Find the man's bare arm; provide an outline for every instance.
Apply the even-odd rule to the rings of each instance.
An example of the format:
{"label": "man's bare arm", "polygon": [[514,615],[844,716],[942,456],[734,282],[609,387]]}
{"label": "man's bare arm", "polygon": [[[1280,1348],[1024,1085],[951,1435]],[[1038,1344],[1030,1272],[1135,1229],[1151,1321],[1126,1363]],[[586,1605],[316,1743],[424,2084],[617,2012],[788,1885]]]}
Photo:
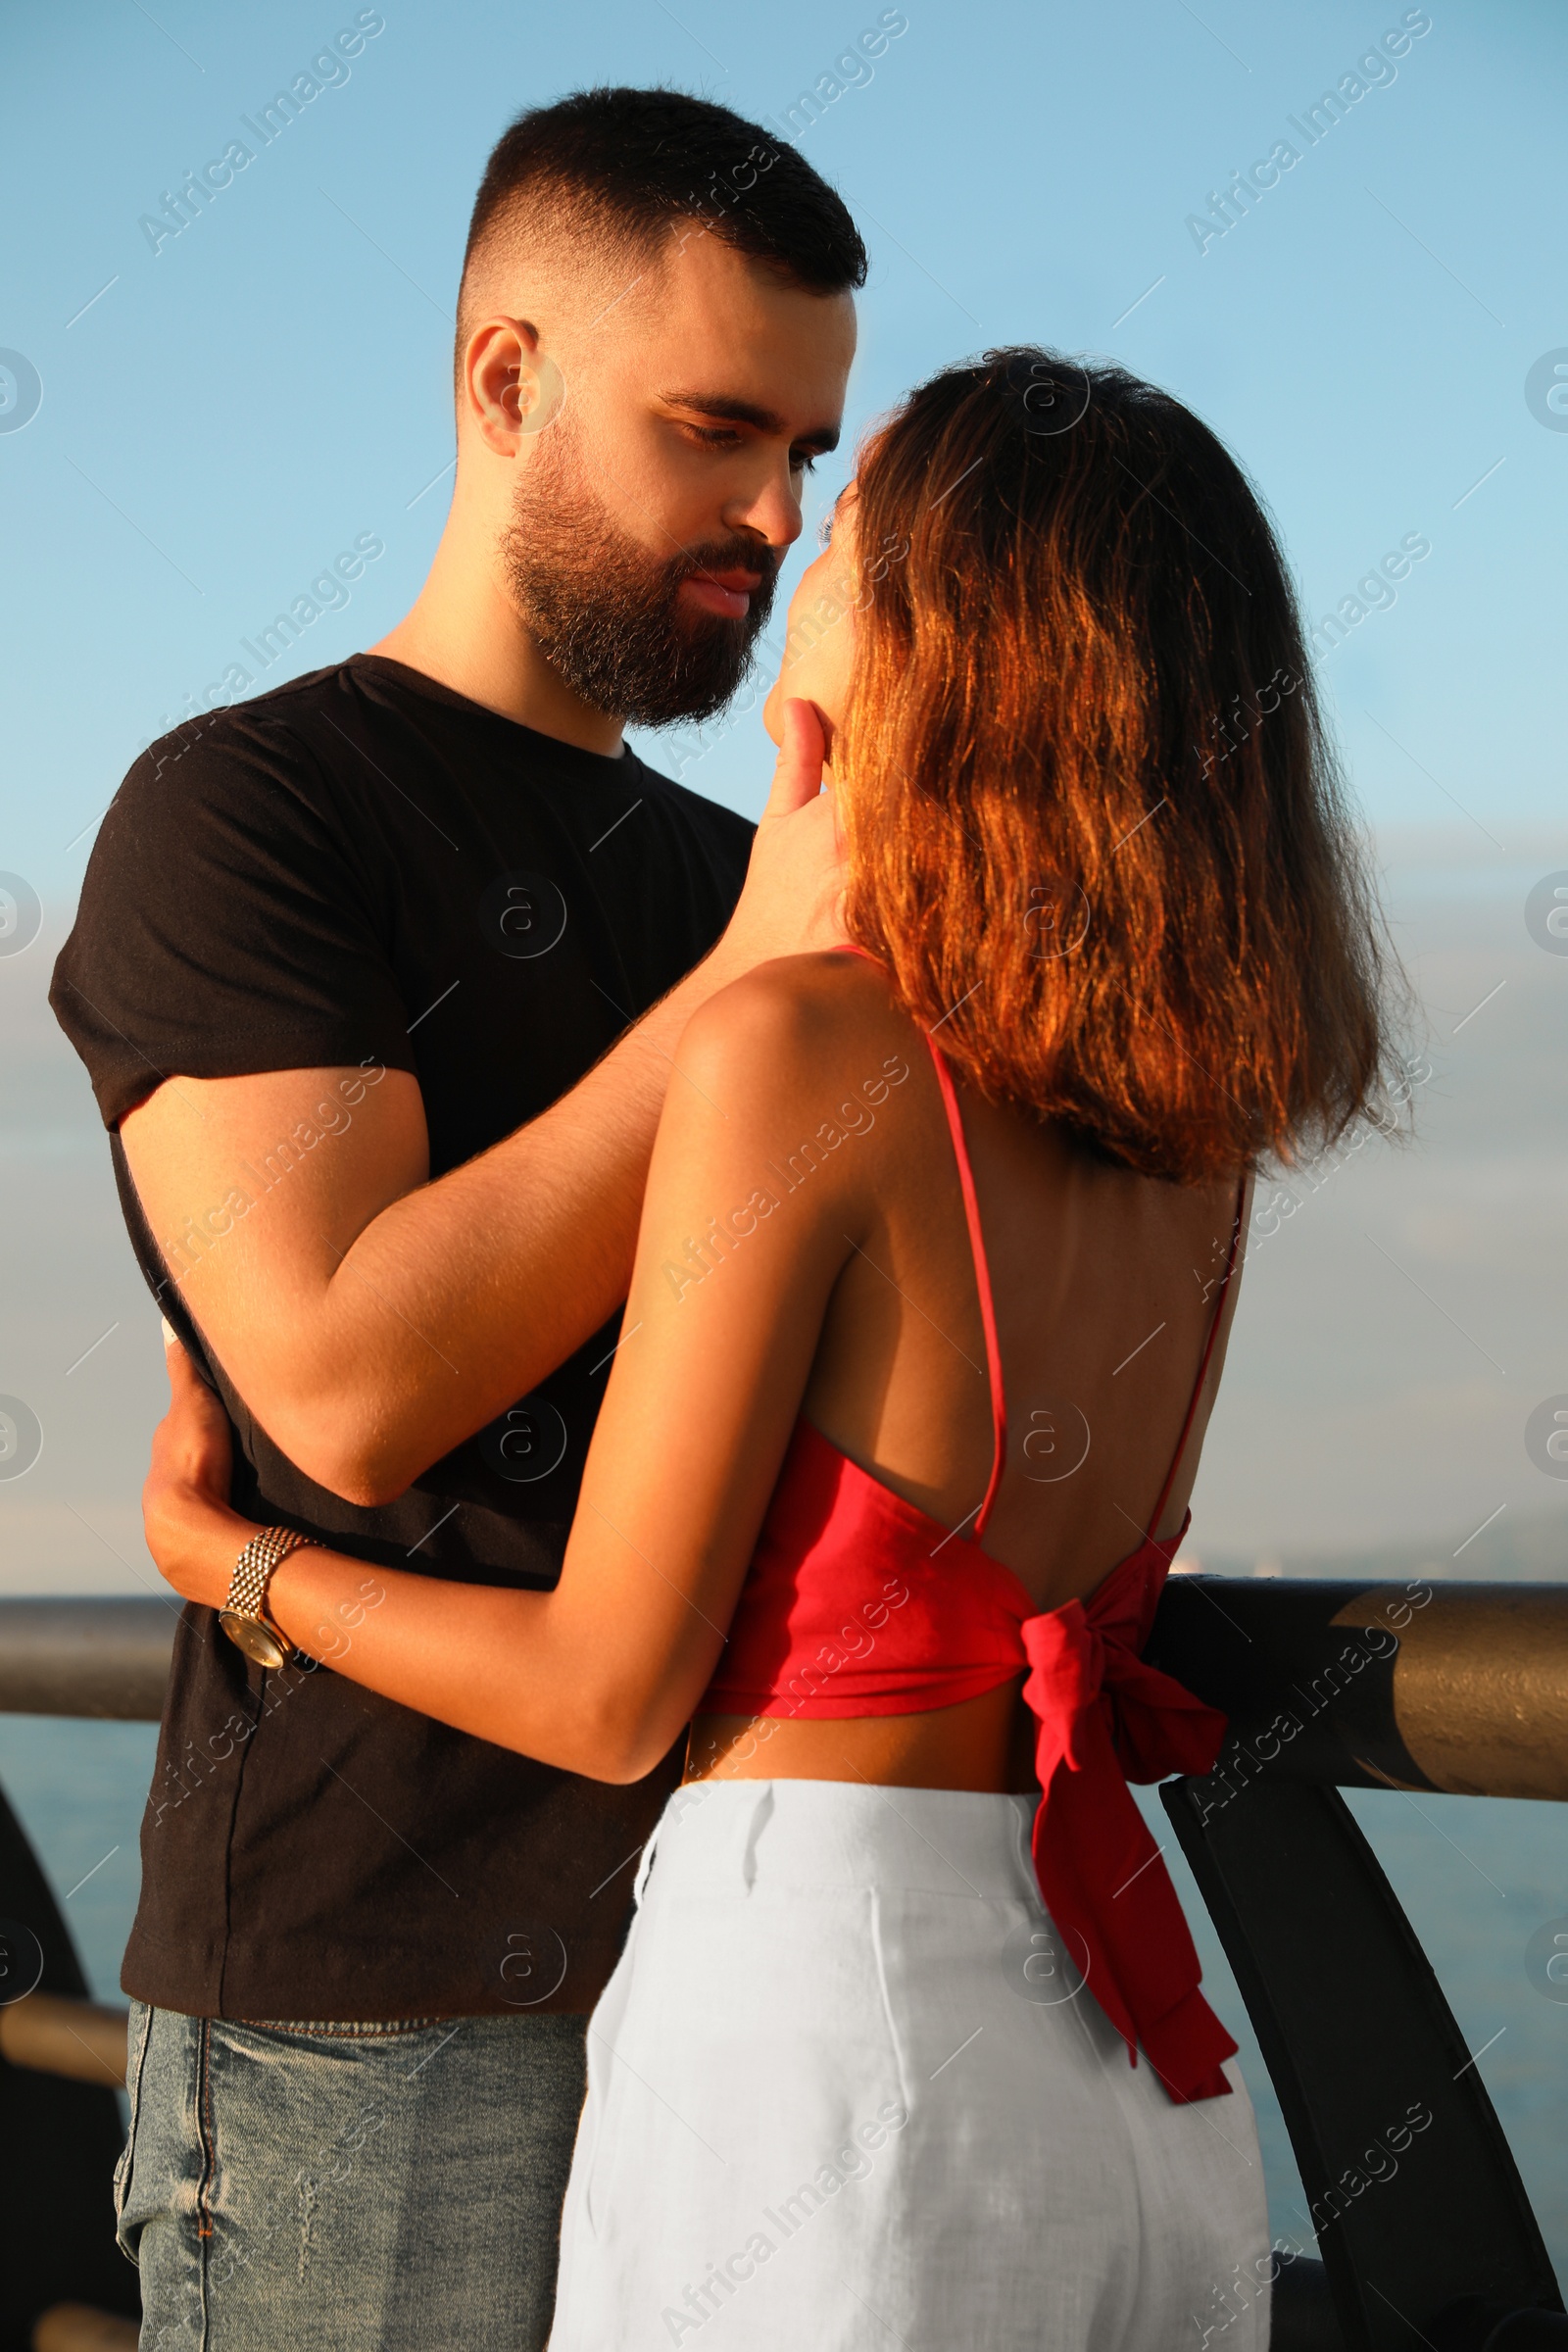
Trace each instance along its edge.
{"label": "man's bare arm", "polygon": [[736,913],[718,946],[557,1104],[485,1153],[430,1184],[423,1106],[416,1081],[405,1071],[316,1070],[204,1081],[174,1075],[122,1121],[122,1137],[136,1191],[191,1312],[240,1395],[275,1443],[314,1480],[359,1504],[381,1503],[539,1382],[600,1327],[627,1292],[647,1166],[666,1087],[679,1084],[679,1036],[696,1007],[754,964],[836,938],[838,886],[831,796],[817,794],[822,740],[809,705],[788,705],[785,745]]}

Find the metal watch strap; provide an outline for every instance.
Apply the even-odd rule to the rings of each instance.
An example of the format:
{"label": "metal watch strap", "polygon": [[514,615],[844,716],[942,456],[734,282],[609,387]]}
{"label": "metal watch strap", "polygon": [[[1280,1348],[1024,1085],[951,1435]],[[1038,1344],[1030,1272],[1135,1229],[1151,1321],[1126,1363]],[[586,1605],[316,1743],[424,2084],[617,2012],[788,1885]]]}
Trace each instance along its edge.
{"label": "metal watch strap", "polygon": [[282,1560],[295,1550],[309,1545],[312,1539],[286,1527],[274,1526],[259,1530],[243,1546],[233,1569],[224,1607],[227,1612],[261,1623],[277,1633],[266,1611],[267,1592],[272,1575]]}

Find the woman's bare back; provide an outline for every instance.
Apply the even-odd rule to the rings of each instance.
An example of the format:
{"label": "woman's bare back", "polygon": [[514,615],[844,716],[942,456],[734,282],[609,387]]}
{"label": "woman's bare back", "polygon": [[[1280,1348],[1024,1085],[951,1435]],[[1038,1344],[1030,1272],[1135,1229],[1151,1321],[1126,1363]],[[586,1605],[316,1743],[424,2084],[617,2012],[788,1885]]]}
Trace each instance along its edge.
{"label": "woman's bare back", "polygon": [[[1044,1610],[1089,1594],[1149,1531],[1168,1537],[1181,1526],[1218,1379],[1238,1284],[1219,1298],[1239,1204],[1236,1184],[1194,1190],[1139,1176],[1090,1153],[1027,1112],[990,1104],[959,1081],[957,1090],[989,1268],[1004,1378],[1008,1443],[983,1548],[1011,1568]],[[869,1216],[835,1288],[802,1406],[806,1416],[853,1461],[946,1526],[969,1535],[992,1474],[994,1436],[984,1325],[957,1165],[932,1057],[916,1027],[888,1001],[883,973],[859,959],[819,957],[810,983],[846,992],[847,1061],[906,1068],[877,1112],[880,1136],[843,1144],[861,1152]],[[902,1785],[1028,1788],[1028,1728],[1015,1684],[972,1702],[920,1715],[812,1723],[708,1718],[695,1725],[690,1771],[865,1779]],[[1157,1528],[1149,1525],[1173,1460],[1215,1311],[1223,1320],[1187,1444]]]}

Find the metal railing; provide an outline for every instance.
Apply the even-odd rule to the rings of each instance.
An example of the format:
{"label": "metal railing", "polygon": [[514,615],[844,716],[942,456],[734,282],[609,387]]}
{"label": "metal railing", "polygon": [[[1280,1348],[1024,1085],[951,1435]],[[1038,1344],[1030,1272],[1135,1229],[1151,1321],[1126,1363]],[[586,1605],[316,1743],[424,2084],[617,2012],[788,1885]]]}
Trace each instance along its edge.
{"label": "metal railing", "polygon": [[[1273,2281],[1273,2352],[1565,2352],[1568,2324],[1547,2254],[1504,2135],[1427,1958],[1339,1790],[1350,1787],[1568,1801],[1568,1587],[1226,1579],[1185,1574],[1168,1584],[1149,1654],[1231,1719],[1224,1749],[1209,1776],[1167,1783],[1160,1792],[1246,2001],[1289,2129],[1323,2261],[1291,2261]],[[0,1600],[0,1711],[150,1720],[160,1715],[177,1619],[170,1605],[151,1600]],[[56,1956],[42,1983],[55,2007],[36,2019],[35,2055],[71,2025],[63,2006],[86,1991],[65,1930],[32,1856],[0,1839],[0,1914],[40,1920]],[[69,2087],[80,2099],[110,2099],[83,2079]],[[1368,2165],[1401,2134],[1396,2164]]]}
{"label": "metal railing", "polygon": [[161,1717],[179,1611],[177,1604],[152,1598],[0,1599],[0,1712],[130,1720],[157,1720]]}
{"label": "metal railing", "polygon": [[1438,2352],[1520,2352],[1568,2344],[1568,2322],[1536,2219],[1482,2081],[1420,1943],[1342,1796],[1343,1787],[1568,1800],[1568,1587],[1222,1579],[1197,1575],[1171,1579],[1159,1609],[1151,1657],[1231,1719],[1227,1740],[1210,1775],[1167,1784],[1160,1793],[1242,1991],[1285,2116],[1323,2260],[1287,2266],[1274,2283],[1276,2352],[1404,2352],[1424,2340]]}

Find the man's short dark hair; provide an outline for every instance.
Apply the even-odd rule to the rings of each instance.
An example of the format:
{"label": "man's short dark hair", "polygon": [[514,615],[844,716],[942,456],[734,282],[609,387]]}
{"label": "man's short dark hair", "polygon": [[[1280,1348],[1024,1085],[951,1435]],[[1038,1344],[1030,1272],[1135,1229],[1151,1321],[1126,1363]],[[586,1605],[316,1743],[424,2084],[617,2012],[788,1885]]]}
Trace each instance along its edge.
{"label": "man's short dark hair", "polygon": [[[506,130],[490,157],[474,205],[464,263],[464,283],[491,239],[531,217],[647,251],[680,219],[697,220],[722,242],[803,287],[827,295],[863,286],[868,266],[865,248],[843,201],[797,150],[777,135],[710,101],[665,88],[599,87],[524,113]],[[460,365],[468,305],[460,302]]]}

